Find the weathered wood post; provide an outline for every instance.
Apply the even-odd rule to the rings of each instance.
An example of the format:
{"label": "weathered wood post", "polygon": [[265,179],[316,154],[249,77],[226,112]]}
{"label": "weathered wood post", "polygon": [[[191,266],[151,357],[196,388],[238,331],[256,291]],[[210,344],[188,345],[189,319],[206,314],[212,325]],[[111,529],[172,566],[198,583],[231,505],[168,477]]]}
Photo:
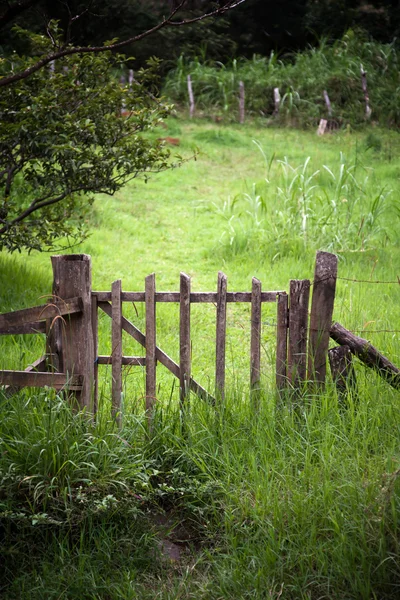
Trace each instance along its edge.
{"label": "weathered wood post", "polygon": [[190,324],[190,304],[191,282],[190,277],[184,273],[180,273],[180,278],[180,396],[181,408],[184,408],[185,401],[189,399],[191,371],[191,347]]}
{"label": "weathered wood post", "polygon": [[308,379],[315,382],[319,385],[324,385],[326,376],[326,365],[335,296],[338,260],[336,255],[330,253],[318,251],[316,257],[309,331],[308,364]]}
{"label": "weathered wood post", "polygon": [[57,255],[51,257],[53,272],[53,293],[54,299],[61,300],[80,296],[82,300],[82,312],[71,314],[67,316],[54,319],[49,334],[49,344],[52,354],[57,354],[59,371],[71,375],[79,375],[83,376],[82,390],[76,392],[76,397],[80,407],[93,411],[92,393],[94,377],[94,351],[92,323],[91,274],[91,256],[84,254],[74,254],[72,255]]}
{"label": "weathered wood post", "polygon": [[221,401],[224,400],[225,392],[225,364],[226,342],[226,323],[227,301],[226,297],[227,291],[227,278],[225,274],[218,271],[217,298],[216,327],[216,374],[215,378],[216,398]]}
{"label": "weathered wood post", "polygon": [[189,99],[189,112],[190,118],[193,118],[195,110],[195,103],[193,91],[192,86],[191,76],[189,74],[187,77],[187,83]]}
{"label": "weathered wood post", "polygon": [[245,89],[244,82],[240,80],[239,85],[239,120],[240,124],[244,124],[245,120]]}
{"label": "weathered wood post", "polygon": [[289,310],[289,329],[288,352],[288,377],[290,382],[294,388],[300,388],[306,379],[307,355],[308,304],[309,304],[310,280],[290,280]]}
{"label": "weathered wood post", "polygon": [[364,95],[365,105],[365,116],[367,120],[371,117],[372,111],[372,110],[369,104],[369,97],[367,83],[367,73],[364,69],[362,63],[360,66],[361,75],[362,87]]}
{"label": "weathered wood post", "polygon": [[276,117],[278,116],[280,108],[281,99],[280,95],[280,91],[278,87],[275,87],[273,91],[274,93],[274,105],[275,107],[273,112],[273,116]]}
{"label": "weathered wood post", "polygon": [[276,386],[279,392],[280,391],[286,388],[288,383],[287,376],[287,343],[288,321],[288,297],[286,292],[279,292],[277,298],[277,337],[276,360]]}
{"label": "weathered wood post", "polygon": [[261,358],[261,325],[262,305],[261,301],[262,285],[260,281],[256,278],[252,278],[251,308],[251,327],[250,350],[250,380],[251,398],[254,409],[259,409],[260,395]]}
{"label": "weathered wood post", "polygon": [[330,363],[332,378],[335,383],[337,389],[339,401],[343,401],[345,398],[348,391],[352,391],[355,396],[357,395],[357,383],[355,370],[352,361],[352,353],[348,345],[332,347],[328,352],[329,362]]}

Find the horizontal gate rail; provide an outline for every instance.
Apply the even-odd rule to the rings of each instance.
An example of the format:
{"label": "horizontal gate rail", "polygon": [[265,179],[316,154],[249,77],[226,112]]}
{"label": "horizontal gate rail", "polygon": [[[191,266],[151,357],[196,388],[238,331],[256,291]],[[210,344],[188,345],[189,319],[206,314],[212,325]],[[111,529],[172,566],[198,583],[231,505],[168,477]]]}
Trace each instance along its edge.
{"label": "horizontal gate rail", "polygon": [[14,386],[18,388],[27,387],[51,387],[58,390],[65,389],[72,391],[78,391],[82,389],[82,376],[72,376],[62,373],[58,373],[31,371],[14,371],[2,370],[0,373],[0,385],[7,385]]}
{"label": "horizontal gate rail", "polygon": [[[192,292],[190,295],[190,303],[217,303],[218,296],[218,292]],[[252,292],[226,292],[226,303],[239,302],[252,302]],[[163,302],[180,303],[180,292],[155,292],[155,302]],[[121,292],[121,302],[145,302],[145,292]],[[284,293],[283,291],[269,291],[261,293],[261,302],[269,302],[276,303],[278,295]],[[96,297],[98,302],[107,302],[111,301],[111,292],[103,291],[92,291],[92,296]]]}
{"label": "horizontal gate rail", "polygon": [[76,297],[65,300],[57,300],[53,302],[39,306],[24,309],[6,313],[0,314],[0,334],[23,333],[27,333],[26,328],[33,327],[31,328],[39,327],[38,322],[70,314],[82,312],[82,298]]}

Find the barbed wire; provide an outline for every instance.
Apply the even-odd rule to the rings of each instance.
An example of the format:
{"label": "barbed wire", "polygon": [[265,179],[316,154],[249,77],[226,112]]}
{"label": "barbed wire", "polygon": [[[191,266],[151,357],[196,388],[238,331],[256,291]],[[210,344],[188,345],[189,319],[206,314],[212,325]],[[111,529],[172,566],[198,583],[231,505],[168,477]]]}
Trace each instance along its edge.
{"label": "barbed wire", "polygon": [[[398,275],[396,280],[361,280],[353,278],[337,277],[334,279],[339,280],[346,281],[354,283],[379,284],[385,284],[390,285],[394,284],[396,285],[400,285],[400,278]],[[331,275],[327,275],[326,277],[320,278],[317,280],[313,280],[310,282],[310,286],[315,285],[313,284],[326,281],[333,278]]]}

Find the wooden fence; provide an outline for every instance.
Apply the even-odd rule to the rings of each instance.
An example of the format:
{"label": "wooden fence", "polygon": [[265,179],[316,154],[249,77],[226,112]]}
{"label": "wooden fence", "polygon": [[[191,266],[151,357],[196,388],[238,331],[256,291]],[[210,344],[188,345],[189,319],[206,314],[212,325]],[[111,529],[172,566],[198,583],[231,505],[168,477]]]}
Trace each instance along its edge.
{"label": "wooden fence", "polygon": [[[0,371],[0,385],[7,386],[4,391],[8,396],[23,387],[39,387],[46,386],[73,391],[80,405],[93,412],[97,411],[99,365],[111,365],[112,379],[112,414],[119,422],[121,409],[122,381],[122,366],[127,365],[146,368],[146,408],[150,415],[156,399],[156,366],[158,361],[180,381],[180,400],[183,404],[191,391],[211,403],[223,401],[225,390],[225,357],[227,324],[226,315],[228,302],[251,303],[250,342],[250,394],[255,405],[259,401],[261,366],[261,345],[262,331],[261,308],[263,303],[275,303],[277,312],[276,343],[276,385],[279,391],[289,387],[297,389],[303,386],[306,380],[322,386],[325,380],[327,354],[332,317],[337,271],[337,259],[335,255],[319,251],[316,258],[310,319],[308,309],[311,284],[309,280],[290,280],[289,296],[285,291],[263,291],[261,282],[253,277],[251,292],[228,292],[226,275],[219,272],[216,292],[191,292],[191,278],[182,272],[180,278],[180,290],[175,292],[157,292],[155,273],[146,277],[144,292],[123,292],[121,280],[114,281],[110,291],[92,291],[91,286],[91,260],[89,255],[52,256],[53,292],[48,302],[43,305],[0,315],[0,334],[46,334],[46,351],[43,357],[23,371]],[[191,305],[195,303],[213,303],[216,307],[215,387],[212,394],[201,386],[191,375]],[[156,326],[156,304],[165,303],[179,303],[180,314],[179,337],[179,364],[174,361],[157,345]],[[99,309],[111,317],[111,355],[98,355],[98,313]],[[145,303],[146,320],[144,333],[123,315],[123,302]],[[124,330],[146,350],[144,356],[123,356],[121,335]]]}

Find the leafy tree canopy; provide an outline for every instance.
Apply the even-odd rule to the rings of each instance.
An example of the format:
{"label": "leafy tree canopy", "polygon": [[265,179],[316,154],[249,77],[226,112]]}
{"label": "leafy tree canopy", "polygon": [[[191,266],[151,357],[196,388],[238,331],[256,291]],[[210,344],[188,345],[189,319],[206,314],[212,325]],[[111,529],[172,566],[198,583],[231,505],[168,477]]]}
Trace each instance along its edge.
{"label": "leafy tree canopy", "polygon": [[[169,152],[158,143],[151,142],[141,133],[156,125],[169,111],[150,94],[144,84],[152,78],[155,65],[138,75],[139,79],[132,86],[119,84],[113,76],[113,70],[125,57],[105,52],[97,54],[87,54],[66,56],[47,67],[39,70],[30,76],[4,88],[0,97],[0,247],[8,250],[53,248],[62,238],[79,239],[85,234],[85,215],[95,193],[113,194],[131,178],[167,167]],[[37,57],[23,58],[15,53],[0,63],[0,74],[6,76],[37,61]],[[50,38],[20,31],[39,52],[50,50]],[[51,36],[55,40],[58,35],[57,25],[52,23]]]}

